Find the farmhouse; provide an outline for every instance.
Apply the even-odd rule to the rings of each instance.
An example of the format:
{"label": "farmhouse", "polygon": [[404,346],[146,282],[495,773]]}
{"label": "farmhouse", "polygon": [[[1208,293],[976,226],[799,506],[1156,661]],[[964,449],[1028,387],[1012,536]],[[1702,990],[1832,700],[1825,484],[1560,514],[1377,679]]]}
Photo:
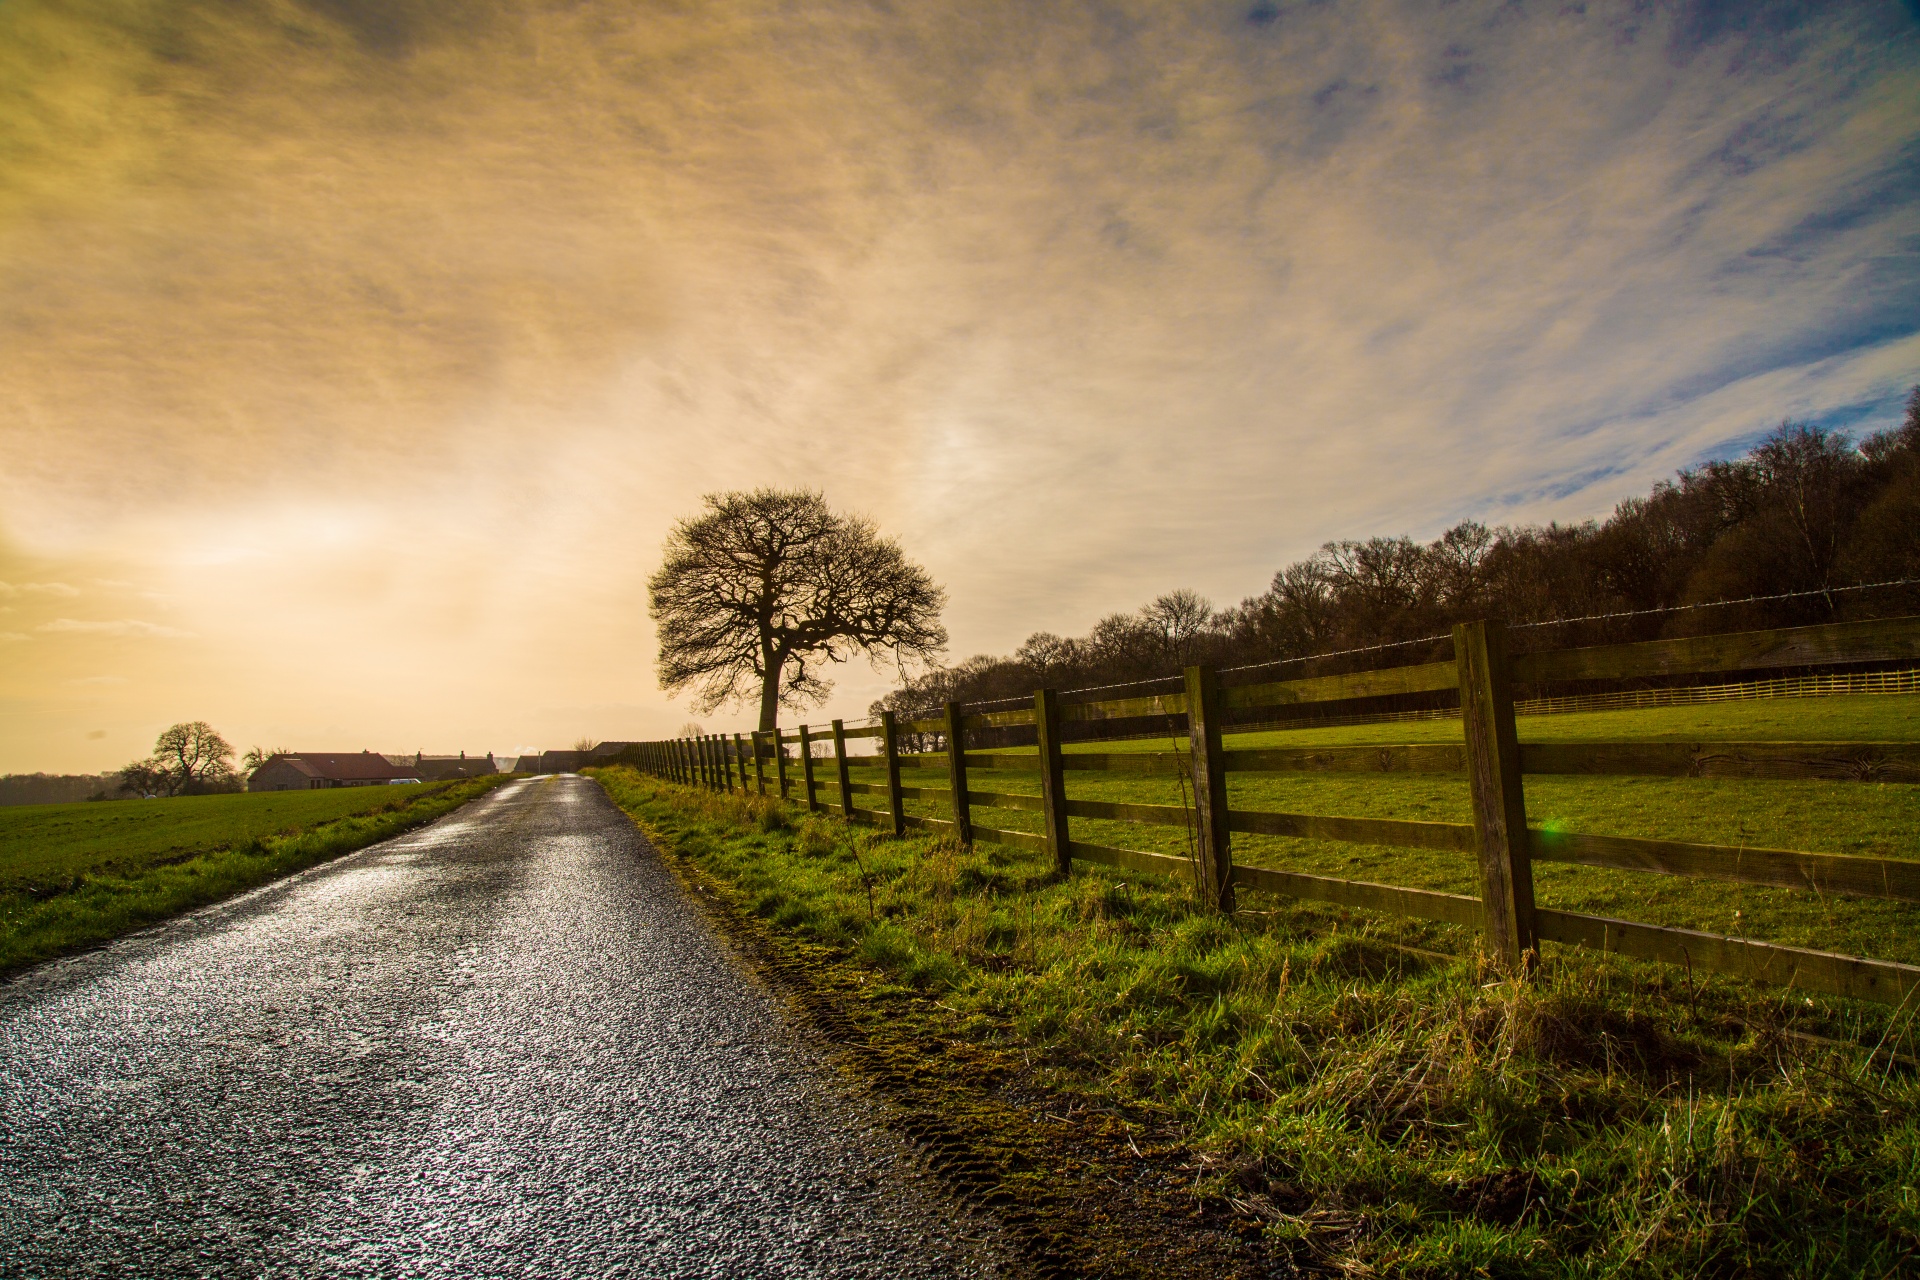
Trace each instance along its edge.
{"label": "farmhouse", "polygon": [[411,765],[414,776],[426,783],[459,778],[469,778],[490,775],[500,771],[492,754],[470,756],[463,751],[456,756],[438,756],[416,753]]}
{"label": "farmhouse", "polygon": [[423,780],[413,763],[396,763],[381,755],[364,750],[359,753],[288,753],[275,755],[254,770],[248,781],[248,790],[253,792],[315,789],[417,782]]}

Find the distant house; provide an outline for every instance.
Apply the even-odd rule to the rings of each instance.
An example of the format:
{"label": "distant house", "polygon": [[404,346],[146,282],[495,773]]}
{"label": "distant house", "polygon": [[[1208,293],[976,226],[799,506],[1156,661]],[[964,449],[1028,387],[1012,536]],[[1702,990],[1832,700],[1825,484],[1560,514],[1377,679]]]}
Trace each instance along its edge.
{"label": "distant house", "polygon": [[522,755],[515,761],[514,772],[542,774],[571,772],[592,761],[595,753],[581,750],[550,750],[536,754]]}
{"label": "distant house", "polygon": [[491,775],[501,771],[492,754],[471,756],[463,751],[456,756],[433,756],[417,753],[412,762],[415,775],[426,782]]}
{"label": "distant house", "polygon": [[252,792],[318,789],[419,782],[423,780],[419,771],[411,762],[396,763],[381,755],[364,750],[359,753],[288,753],[275,755],[252,772],[247,789]]}

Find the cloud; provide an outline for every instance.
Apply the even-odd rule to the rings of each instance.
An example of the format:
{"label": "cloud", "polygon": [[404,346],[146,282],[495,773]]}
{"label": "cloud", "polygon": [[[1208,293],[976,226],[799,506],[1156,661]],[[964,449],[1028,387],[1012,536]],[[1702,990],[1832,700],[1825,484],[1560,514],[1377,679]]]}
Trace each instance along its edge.
{"label": "cloud", "polygon": [[26,634],[17,632],[7,631],[0,631],[0,643],[11,643],[24,641],[29,638]]}
{"label": "cloud", "polygon": [[35,630],[47,634],[95,635],[122,638],[143,638],[176,639],[193,638],[193,632],[145,621],[130,619],[108,620],[80,620],[61,618],[40,625]]}
{"label": "cloud", "polygon": [[68,584],[57,582],[11,584],[0,581],[0,598],[9,598],[25,595],[30,595],[61,599],[72,599],[82,594],[78,589]]}
{"label": "cloud", "polygon": [[[1787,415],[1883,426],[1919,374],[1920,34],[1897,6],[1414,3],[1081,6],[899,3],[403,6],[233,3],[88,7],[20,0],[0,7],[0,345],[0,537],[8,580],[126,583],[128,604],[205,636],[206,666],[139,674],[137,687],[274,708],[275,737],[343,723],[339,689],[355,683],[369,740],[437,739],[436,726],[498,726],[495,742],[678,726],[654,686],[643,587],[667,526],[712,489],[803,483],[874,516],[949,588],[956,651],[1006,650],[1037,628],[1070,633],[1176,585],[1235,600],[1329,537],[1435,532],[1457,519],[1588,518],[1676,467],[1726,453]],[[882,681],[854,666],[833,707],[857,715]],[[65,677],[17,662],[23,686]]]}

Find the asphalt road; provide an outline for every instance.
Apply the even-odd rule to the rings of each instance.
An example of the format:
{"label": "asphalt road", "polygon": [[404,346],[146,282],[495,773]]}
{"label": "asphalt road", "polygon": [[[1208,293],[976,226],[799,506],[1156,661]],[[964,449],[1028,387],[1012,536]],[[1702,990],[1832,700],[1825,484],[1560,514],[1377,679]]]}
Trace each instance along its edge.
{"label": "asphalt road", "polygon": [[936,1276],[993,1274],[1002,1255],[992,1227],[958,1205],[783,1021],[779,1005],[729,954],[640,835],[589,780],[564,776],[510,784],[436,824],[89,955],[42,967],[0,988],[0,1275],[627,1276]]}

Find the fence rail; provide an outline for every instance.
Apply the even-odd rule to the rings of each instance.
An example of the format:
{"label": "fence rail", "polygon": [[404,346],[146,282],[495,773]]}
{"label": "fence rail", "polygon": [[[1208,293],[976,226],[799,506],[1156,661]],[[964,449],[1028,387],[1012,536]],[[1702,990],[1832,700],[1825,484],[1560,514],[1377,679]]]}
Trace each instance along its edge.
{"label": "fence rail", "polygon": [[[951,703],[941,716],[852,728],[832,721],[833,776],[817,778],[814,728],[634,744],[623,757],[644,770],[679,782],[768,795],[767,762],[774,763],[774,793],[823,812],[829,796],[844,819],[892,829],[950,831],[962,839],[1044,852],[1064,874],[1077,861],[1191,878],[1206,903],[1231,912],[1238,887],[1478,929],[1496,961],[1522,972],[1545,941],[1679,964],[1812,991],[1898,1003],[1920,989],[1920,966],[1535,906],[1531,865],[1554,862],[1920,903],[1920,861],[1561,832],[1526,825],[1523,778],[1530,775],[1719,777],[1920,782],[1920,742],[1669,742],[1518,743],[1514,683],[1677,675],[1920,658],[1920,618],[1901,618],[1506,656],[1504,629],[1484,621],[1454,627],[1454,660],[1222,689],[1210,668],[1188,668],[1183,692],[1070,704],[1042,689],[1030,708],[971,714]],[[1458,744],[1226,750],[1221,742],[1222,712],[1444,689],[1460,689],[1463,738]],[[1227,777],[1236,773],[1444,773],[1468,775],[1473,808],[1471,824],[1234,809],[1228,802]],[[1234,833],[1449,851],[1474,855],[1482,888],[1478,897],[1235,863]],[[1063,751],[1062,730],[1069,723],[1160,715],[1186,720],[1186,749],[1138,753]],[[1067,773],[1155,774],[1191,780],[1192,808],[1069,797]],[[1187,829],[1193,858],[1074,840],[1072,818]],[[1036,750],[967,751],[969,730],[1032,725]],[[1039,795],[974,789],[971,774],[1004,772],[1038,775]],[[975,824],[976,810],[1039,812],[1041,834]],[[859,767],[885,769],[885,782],[852,781],[847,742],[877,737],[881,750]],[[909,756],[898,749],[900,733],[941,735],[945,751]],[[902,772],[940,766],[948,772],[944,786],[906,786]],[[950,819],[905,813],[907,801],[945,803]],[[885,796],[886,809],[856,806],[855,796]],[[802,777],[791,779],[788,750],[797,745]]]}

